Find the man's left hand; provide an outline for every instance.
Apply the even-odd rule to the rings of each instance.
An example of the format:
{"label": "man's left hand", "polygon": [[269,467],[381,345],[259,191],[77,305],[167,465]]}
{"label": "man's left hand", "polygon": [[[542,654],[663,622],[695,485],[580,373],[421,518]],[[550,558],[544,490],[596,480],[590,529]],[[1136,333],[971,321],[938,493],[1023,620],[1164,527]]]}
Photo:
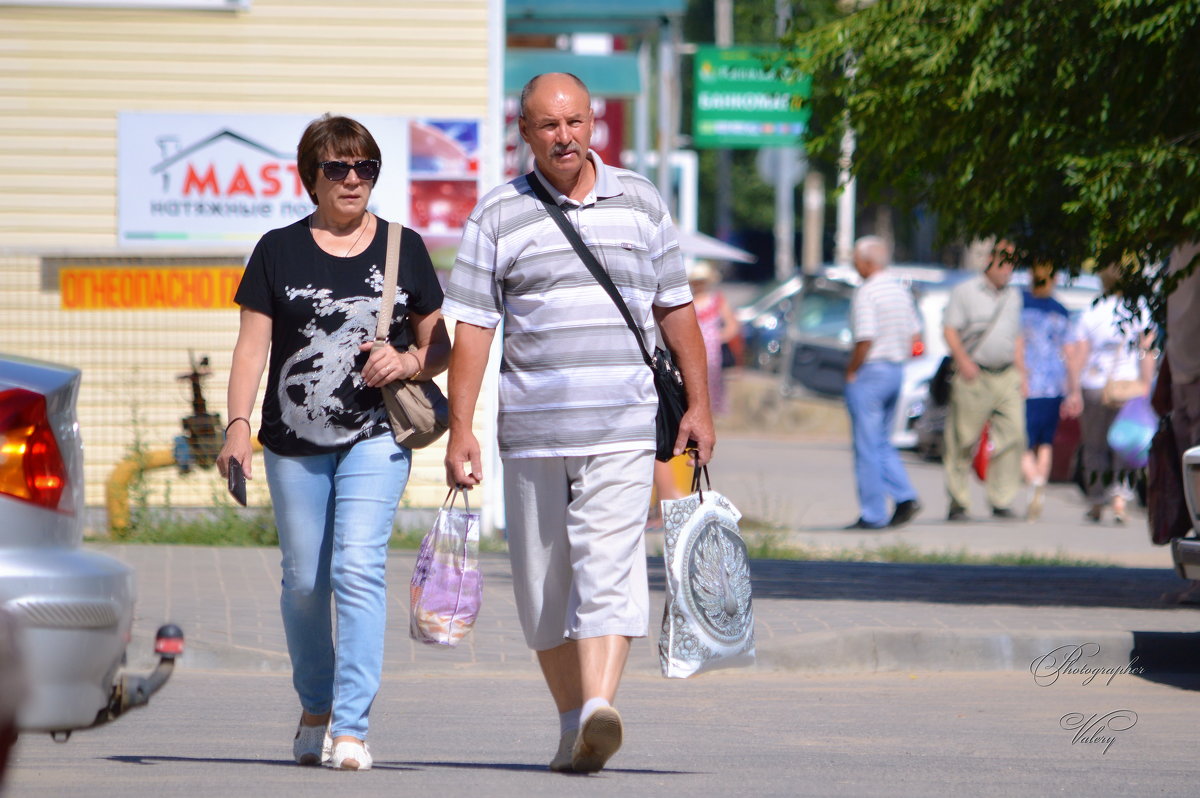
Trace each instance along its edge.
{"label": "man's left hand", "polygon": [[711,460],[716,440],[715,431],[710,411],[706,409],[689,409],[681,419],[679,433],[673,450],[675,455],[683,454],[688,448],[689,440],[694,442],[693,448],[698,452],[697,456],[689,458],[689,466],[695,467],[707,465]]}

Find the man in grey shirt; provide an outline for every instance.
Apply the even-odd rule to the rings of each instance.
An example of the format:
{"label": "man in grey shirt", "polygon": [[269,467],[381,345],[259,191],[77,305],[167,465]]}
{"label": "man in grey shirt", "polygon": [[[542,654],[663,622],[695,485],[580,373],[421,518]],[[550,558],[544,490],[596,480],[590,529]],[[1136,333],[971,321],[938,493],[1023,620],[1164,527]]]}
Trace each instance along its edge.
{"label": "man in grey shirt", "polygon": [[944,462],[949,503],[947,518],[951,521],[966,521],[970,500],[970,473],[973,454],[986,424],[992,452],[987,470],[986,491],[994,518],[1015,518],[1012,504],[1022,484],[1021,454],[1025,448],[1025,376],[1021,320],[1022,300],[1017,289],[1009,285],[1015,262],[1012,243],[1000,240],[994,249],[988,266],[982,274],[955,287],[949,297],[943,320],[945,338],[956,368],[946,421]]}
{"label": "man in grey shirt", "polygon": [[535,170],[489,192],[470,215],[446,293],[444,315],[456,322],[448,384],[451,415],[446,461],[448,483],[468,487],[481,483],[480,446],[471,427],[495,330],[502,326],[503,355],[498,398],[498,443],[504,463],[505,512],[517,610],[528,646],[534,650],[559,714],[560,742],[549,768],[557,772],[593,773],[601,769],[621,745],[624,725],[613,705],[632,639],[648,635],[649,605],[644,532],[653,472],[657,400],[652,378],[634,336],[611,299],[581,261],[534,192],[530,181],[541,182],[619,289],[650,348],[659,333],[683,373],[689,402],[674,449],[681,454],[689,439],[696,442],[695,462],[708,463],[715,440],[707,392],[705,352],[670,215],[654,186],[638,173],[606,165],[589,146],[594,120],[587,88],[576,76],[550,73],[533,78],[522,93],[519,128],[535,157]]}

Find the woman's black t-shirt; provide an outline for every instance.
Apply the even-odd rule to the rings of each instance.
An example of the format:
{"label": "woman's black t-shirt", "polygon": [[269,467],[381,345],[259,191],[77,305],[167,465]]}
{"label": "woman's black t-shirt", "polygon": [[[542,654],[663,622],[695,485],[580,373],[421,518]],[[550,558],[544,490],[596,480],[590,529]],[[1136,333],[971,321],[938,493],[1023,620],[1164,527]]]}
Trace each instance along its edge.
{"label": "woman's black t-shirt", "polygon": [[[272,338],[259,441],[272,452],[286,456],[303,456],[339,451],[363,439],[391,432],[380,390],[367,386],[360,373],[369,356],[358,347],[374,339],[383,281],[388,223],[377,217],[375,236],[365,251],[347,259],[328,254],[314,242],[307,217],[261,237],[249,261],[235,297],[236,304],[272,317]],[[443,293],[422,238],[407,227],[403,232],[390,344],[403,352],[414,342],[407,314],[427,315],[441,307]]]}

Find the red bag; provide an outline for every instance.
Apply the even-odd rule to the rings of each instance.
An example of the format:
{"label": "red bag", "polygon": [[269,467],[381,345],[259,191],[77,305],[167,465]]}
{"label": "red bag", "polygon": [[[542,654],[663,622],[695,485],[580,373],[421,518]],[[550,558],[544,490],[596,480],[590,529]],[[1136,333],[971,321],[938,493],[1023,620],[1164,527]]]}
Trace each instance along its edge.
{"label": "red bag", "polygon": [[985,424],[981,433],[972,463],[973,469],[976,475],[980,481],[985,481],[990,457],[993,451],[993,445],[989,438],[989,425]]}

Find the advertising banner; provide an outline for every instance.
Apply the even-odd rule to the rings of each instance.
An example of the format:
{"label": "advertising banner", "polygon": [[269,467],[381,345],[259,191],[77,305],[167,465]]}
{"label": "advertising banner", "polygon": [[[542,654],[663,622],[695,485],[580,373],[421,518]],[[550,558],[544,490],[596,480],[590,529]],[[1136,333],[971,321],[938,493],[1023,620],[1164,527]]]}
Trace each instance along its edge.
{"label": "advertising banner", "polygon": [[811,77],[802,75],[777,75],[768,65],[783,58],[783,52],[777,49],[757,47],[737,47],[733,48],[699,47],[695,55],[693,145],[700,148],[798,147],[811,112],[807,100],[811,95]]}
{"label": "advertising banner", "polygon": [[[312,117],[299,115],[125,113],[118,118],[118,240],[121,245],[144,247],[249,249],[262,234],[310,214],[314,208],[304,189],[295,163],[297,142]],[[356,116],[370,131],[382,151],[382,170],[371,196],[370,210],[386,219],[407,224],[445,246],[456,239],[479,193],[479,120],[441,120]]]}

